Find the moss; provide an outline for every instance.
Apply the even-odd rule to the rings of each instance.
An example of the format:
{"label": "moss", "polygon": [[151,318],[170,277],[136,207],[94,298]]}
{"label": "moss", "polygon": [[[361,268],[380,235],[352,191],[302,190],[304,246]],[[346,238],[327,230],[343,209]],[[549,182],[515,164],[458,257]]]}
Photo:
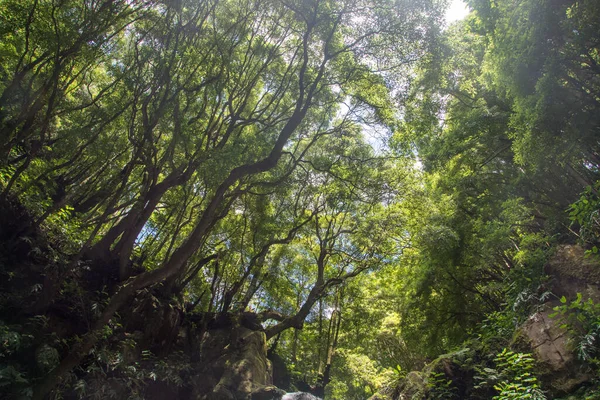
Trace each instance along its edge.
{"label": "moss", "polygon": [[532,346],[531,339],[527,337],[527,336],[523,330],[519,328],[514,332],[512,337],[509,343],[509,348],[516,352],[528,353],[532,351]]}

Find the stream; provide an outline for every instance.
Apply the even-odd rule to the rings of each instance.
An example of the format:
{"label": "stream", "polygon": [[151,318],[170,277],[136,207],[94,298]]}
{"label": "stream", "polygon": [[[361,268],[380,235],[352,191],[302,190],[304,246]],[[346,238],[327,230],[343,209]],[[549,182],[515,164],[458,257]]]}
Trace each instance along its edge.
{"label": "stream", "polygon": [[308,393],[300,392],[294,392],[292,393],[287,393],[280,399],[283,400],[321,400],[321,399],[312,395]]}

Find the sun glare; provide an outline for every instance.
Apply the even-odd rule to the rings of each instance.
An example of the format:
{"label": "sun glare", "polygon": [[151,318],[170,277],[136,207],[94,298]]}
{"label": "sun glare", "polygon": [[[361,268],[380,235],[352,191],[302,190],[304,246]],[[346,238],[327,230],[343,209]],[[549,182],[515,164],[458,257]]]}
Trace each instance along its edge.
{"label": "sun glare", "polygon": [[470,11],[464,1],[460,0],[452,0],[450,6],[446,12],[446,22],[449,24],[454,22],[460,20],[464,19]]}

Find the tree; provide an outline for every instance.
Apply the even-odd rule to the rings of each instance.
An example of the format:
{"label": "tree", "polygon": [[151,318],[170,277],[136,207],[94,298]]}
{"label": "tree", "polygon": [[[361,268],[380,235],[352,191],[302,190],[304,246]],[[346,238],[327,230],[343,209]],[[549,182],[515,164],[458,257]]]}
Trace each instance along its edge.
{"label": "tree", "polygon": [[[267,204],[283,206],[276,197],[287,193],[276,188],[286,184],[299,166],[307,165],[307,155],[327,137],[343,136],[358,129],[356,123],[389,125],[395,122],[389,87],[399,87],[408,65],[424,53],[428,42],[436,33],[437,5],[426,2],[354,1],[311,1],[296,5],[277,1],[228,1],[132,2],[106,1],[78,3],[35,0],[26,3],[2,1],[3,51],[8,56],[2,66],[2,76],[3,196],[17,196],[32,205],[38,227],[60,214],[78,231],[70,263],[48,276],[35,311],[42,312],[55,300],[63,281],[84,263],[94,271],[98,288],[107,283],[114,294],[93,327],[35,391],[39,399],[85,356],[97,341],[100,330],[138,290],[164,282],[163,289],[173,294],[186,290],[202,268],[213,268],[212,304],[217,301],[224,312],[237,302],[248,303],[260,287],[260,272],[272,246],[283,245],[311,225],[317,244],[315,291],[296,316],[268,329],[271,334],[302,323],[317,298],[332,286],[372,266],[354,254],[368,245],[358,241],[347,249],[345,241],[361,225],[356,220],[348,228],[349,214],[360,212],[352,204],[362,199],[349,197],[338,205],[321,208],[328,197],[275,217],[283,229],[265,229],[248,248],[247,233],[238,224],[256,224],[265,214],[251,209],[273,193]],[[339,263],[330,273],[327,259],[336,257]],[[234,268],[235,252],[245,266]],[[332,167],[333,179],[345,177]],[[322,159],[337,157],[323,152]],[[343,156],[342,148],[330,148]]]}
{"label": "tree", "polygon": [[[596,131],[597,119],[588,113],[596,109],[592,86],[598,77],[591,72],[595,54],[592,43],[596,34],[586,30],[585,39],[574,40],[582,21],[596,12],[594,5],[579,3],[553,3],[540,12],[537,3],[527,1],[518,3],[475,1],[470,3],[474,11],[467,20],[449,28],[437,52],[426,58],[406,104],[403,127],[396,134],[397,151],[403,153],[416,152],[423,164],[426,200],[421,204],[423,223],[413,235],[416,254],[412,276],[413,284],[408,287],[413,296],[406,306],[413,318],[404,320],[404,337],[422,343],[426,331],[432,335],[423,347],[430,349],[436,344],[446,348],[467,339],[466,326],[475,328],[484,316],[503,307],[519,303],[526,293],[536,293],[548,251],[555,240],[571,240],[565,210],[583,188],[596,180],[598,171],[593,150],[598,144],[589,134]],[[588,89],[573,84],[575,75]]]}

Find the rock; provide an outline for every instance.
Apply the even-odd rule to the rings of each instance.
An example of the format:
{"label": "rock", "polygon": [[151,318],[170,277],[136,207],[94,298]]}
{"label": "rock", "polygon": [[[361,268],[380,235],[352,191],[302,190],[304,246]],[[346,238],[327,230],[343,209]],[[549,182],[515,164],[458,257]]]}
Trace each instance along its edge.
{"label": "rock", "polygon": [[585,382],[589,381],[591,377],[581,371],[579,363],[570,346],[570,337],[566,331],[560,327],[561,321],[550,317],[552,310],[548,309],[534,314],[529,319],[521,328],[520,335],[529,345],[530,350],[542,367],[539,373],[541,381],[548,383],[546,387],[550,387],[558,394],[569,393]]}
{"label": "rock", "polygon": [[[440,375],[439,379],[446,381],[451,381],[451,389],[454,396],[458,398],[469,398],[474,382],[474,372],[471,366],[473,357],[475,357],[475,350],[469,347],[465,347],[450,353],[443,354],[423,368],[424,375],[430,383],[435,374]],[[428,393],[430,395],[439,396],[439,393],[436,394]]]}
{"label": "rock", "polygon": [[413,371],[408,374],[402,382],[399,387],[400,392],[398,400],[404,400],[417,399],[421,398],[425,395],[426,391],[426,385],[424,377],[422,372],[418,371]]}
{"label": "rock", "polygon": [[273,374],[273,384],[279,388],[287,390],[291,390],[291,375],[288,369],[284,359],[275,352],[269,352],[268,357],[272,364]]}
{"label": "rock", "polygon": [[252,392],[251,396],[251,400],[280,400],[286,393],[284,390],[280,389],[275,386],[266,386],[257,389]]}
{"label": "rock", "polygon": [[[206,366],[205,373],[199,374],[194,398],[210,400],[217,399],[227,399],[230,393],[234,399],[249,399],[277,392],[264,388],[272,385],[272,371],[270,362],[267,358],[266,335],[261,331],[255,331],[240,326],[227,330],[209,331],[208,336],[202,347],[208,351],[203,352],[202,364]],[[206,391],[207,375],[211,375],[217,382],[212,390]],[[229,344],[224,345],[228,340]]]}
{"label": "rock", "polygon": [[[561,305],[557,300],[545,304],[542,310],[532,315],[517,333],[512,347],[525,352],[532,352],[543,368],[538,374],[545,387],[549,387],[557,395],[571,392],[583,383],[589,381],[592,377],[582,372],[581,365],[574,353],[568,332],[561,328],[562,321],[558,318],[551,318],[554,306]],[[600,302],[600,263],[597,257],[587,257],[583,248],[577,245],[560,245],[545,267],[545,272],[552,278],[547,284],[548,289],[559,298],[563,296],[569,300],[575,299],[580,292],[584,300],[591,299],[595,302]]]}
{"label": "rock", "polygon": [[567,332],[558,325],[557,321],[549,317],[550,311],[546,310],[532,315],[522,328],[522,332],[528,340],[537,360],[544,363],[552,371],[560,371],[573,362],[574,357],[568,346],[568,337]]}
{"label": "rock", "polygon": [[562,245],[558,247],[556,252],[545,267],[545,271],[552,279],[548,284],[553,294],[559,297],[564,296],[568,299],[574,299],[578,293],[582,293],[584,301],[590,298],[596,303],[600,301],[600,262],[597,256],[585,257],[585,251],[581,246],[575,245]]}

